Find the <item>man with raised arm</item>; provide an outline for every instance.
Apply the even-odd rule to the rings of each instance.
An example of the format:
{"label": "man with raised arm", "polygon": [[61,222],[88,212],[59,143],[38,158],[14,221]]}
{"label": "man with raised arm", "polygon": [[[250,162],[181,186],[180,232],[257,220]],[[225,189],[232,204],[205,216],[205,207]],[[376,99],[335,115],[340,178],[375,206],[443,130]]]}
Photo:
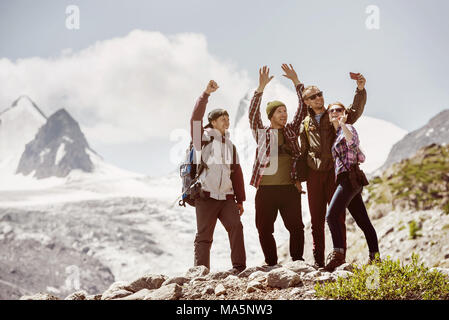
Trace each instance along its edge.
{"label": "man with raised arm", "polygon": [[291,65],[282,64],[282,68],[285,73],[284,76],[292,80],[295,86],[299,102],[296,113],[292,121],[287,123],[287,110],[285,104],[280,101],[272,101],[267,104],[266,113],[270,123],[269,127],[263,125],[260,112],[260,106],[263,92],[266,85],[272,80],[273,76],[269,76],[269,68],[265,66],[259,70],[259,85],[251,101],[249,109],[249,120],[253,135],[258,145],[250,184],[257,189],[255,201],[256,217],[256,226],[258,230],[260,243],[264,254],[266,265],[271,266],[276,265],[278,260],[276,244],[273,234],[275,221],[279,212],[290,235],[289,245],[291,258],[295,260],[303,260],[304,242],[304,226],[302,221],[301,202],[301,185],[298,178],[296,167],[300,152],[298,141],[301,122],[307,114],[302,102],[303,85],[299,80],[297,74]]}

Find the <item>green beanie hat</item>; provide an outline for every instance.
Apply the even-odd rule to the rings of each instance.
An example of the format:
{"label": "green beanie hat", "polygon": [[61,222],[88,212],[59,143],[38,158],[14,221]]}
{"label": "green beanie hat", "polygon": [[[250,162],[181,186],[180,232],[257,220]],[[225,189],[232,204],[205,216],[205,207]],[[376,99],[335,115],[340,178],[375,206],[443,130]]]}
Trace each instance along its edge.
{"label": "green beanie hat", "polygon": [[276,109],[280,106],[285,106],[285,104],[283,102],[275,100],[276,101],[272,101],[268,103],[267,102],[266,112],[269,120],[272,116]]}

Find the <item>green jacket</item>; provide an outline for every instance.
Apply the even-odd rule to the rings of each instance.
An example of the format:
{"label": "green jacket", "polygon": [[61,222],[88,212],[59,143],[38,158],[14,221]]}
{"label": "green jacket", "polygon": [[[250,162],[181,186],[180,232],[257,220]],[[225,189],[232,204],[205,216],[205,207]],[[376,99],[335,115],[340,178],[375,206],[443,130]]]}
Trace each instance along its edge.
{"label": "green jacket", "polygon": [[[300,129],[301,156],[306,158],[309,169],[320,171],[327,171],[334,168],[331,150],[332,145],[335,139],[335,130],[329,119],[329,115],[326,109],[318,125],[314,116],[315,114],[311,108],[308,108],[308,116],[302,121]],[[362,114],[366,103],[367,97],[366,90],[364,89],[360,91],[356,88],[356,93],[352,104],[347,108],[348,116],[346,123],[353,124]],[[304,176],[301,180],[305,180]]]}

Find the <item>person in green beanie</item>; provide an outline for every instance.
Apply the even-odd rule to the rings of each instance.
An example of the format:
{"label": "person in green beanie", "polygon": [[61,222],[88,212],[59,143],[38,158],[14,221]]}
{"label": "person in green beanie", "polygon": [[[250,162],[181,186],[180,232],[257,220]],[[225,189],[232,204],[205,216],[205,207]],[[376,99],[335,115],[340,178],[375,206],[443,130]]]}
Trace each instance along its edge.
{"label": "person in green beanie", "polygon": [[270,121],[270,126],[264,126],[261,119],[260,108],[263,91],[266,85],[274,78],[269,75],[269,68],[265,66],[259,70],[259,86],[255,92],[249,107],[249,120],[253,135],[258,145],[250,184],[257,189],[255,201],[256,217],[256,226],[258,230],[260,243],[265,257],[265,261],[268,266],[276,265],[278,259],[275,239],[273,237],[275,221],[279,212],[290,235],[290,255],[293,260],[303,260],[304,240],[304,226],[302,221],[301,202],[302,189],[297,174],[296,166],[299,160],[300,150],[298,140],[301,122],[306,115],[306,109],[303,104],[302,97],[303,84],[299,80],[297,74],[291,65],[282,64],[283,75],[291,80],[295,86],[299,101],[296,113],[292,121],[287,123],[288,116],[285,104],[279,100],[268,102],[266,109],[267,116]]}

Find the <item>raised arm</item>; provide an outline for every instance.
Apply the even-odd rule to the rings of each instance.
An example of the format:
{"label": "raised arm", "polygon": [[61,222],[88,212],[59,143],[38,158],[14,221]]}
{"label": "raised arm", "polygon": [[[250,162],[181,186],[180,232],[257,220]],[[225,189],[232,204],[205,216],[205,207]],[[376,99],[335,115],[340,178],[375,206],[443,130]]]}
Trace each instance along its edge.
{"label": "raised arm", "polygon": [[291,80],[295,87],[298,97],[298,107],[294,117],[292,121],[285,126],[292,130],[299,136],[301,123],[306,116],[307,115],[307,111],[302,98],[302,94],[304,86],[299,80],[297,74],[292,65],[283,64],[281,67],[285,74],[283,76]]}
{"label": "raised arm", "polygon": [[366,80],[362,74],[360,74],[358,79],[357,80],[357,87],[353,102],[349,107],[347,110],[348,112],[348,117],[346,123],[351,124],[355,123],[363,113],[364,109],[367,99],[367,95],[365,87]]}
{"label": "raised arm", "polygon": [[262,120],[261,121],[260,107],[263,91],[266,85],[271,81],[274,76],[269,77],[269,67],[265,66],[259,70],[259,85],[255,92],[250,104],[249,111],[249,119],[250,127],[252,130],[254,138],[258,141],[258,130],[264,128]]}
{"label": "raised arm", "polygon": [[219,88],[217,84],[214,80],[210,80],[205,90],[202,94],[197,101],[192,114],[190,122],[191,131],[191,136],[194,146],[196,150],[201,150],[201,142],[204,129],[203,126],[203,119],[205,112],[208,99],[211,93],[216,91]]}

